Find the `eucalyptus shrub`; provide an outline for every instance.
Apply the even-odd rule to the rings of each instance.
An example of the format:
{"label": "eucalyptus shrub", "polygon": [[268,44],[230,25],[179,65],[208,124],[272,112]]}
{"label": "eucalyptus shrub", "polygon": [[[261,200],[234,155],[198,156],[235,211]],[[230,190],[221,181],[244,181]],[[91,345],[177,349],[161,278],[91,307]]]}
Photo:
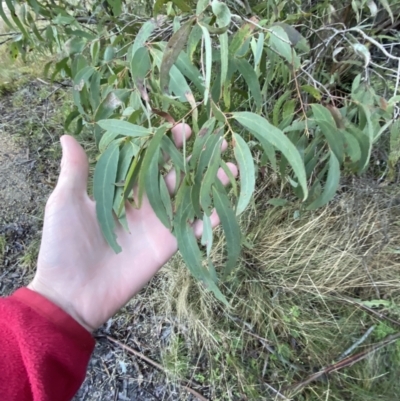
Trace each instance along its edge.
{"label": "eucalyptus shrub", "polygon": [[[339,186],[341,171],[360,173],[367,168],[374,142],[389,130],[398,131],[395,121],[397,90],[377,95],[370,84],[371,37],[358,28],[341,30],[326,18],[318,28],[312,24],[296,28],[290,21],[301,20],[301,4],[297,2],[291,15],[284,2],[278,10],[265,1],[237,10],[234,5],[215,0],[183,1],[156,1],[151,8],[152,17],[137,16],[134,1],[111,0],[89,2],[25,0],[6,0],[0,3],[0,15],[10,30],[6,41],[13,56],[24,56],[31,50],[46,54],[49,60],[44,67],[45,73],[53,79],[66,78],[72,82],[72,92],[75,105],[64,125],[68,130],[74,120],[77,135],[84,126],[92,132],[99,154],[94,176],[94,194],[98,219],[106,241],[117,253],[121,250],[114,232],[117,223],[128,229],[125,214],[126,201],[139,207],[145,193],[161,222],[175,234],[182,255],[193,275],[204,283],[221,301],[227,302],[218,287],[218,276],[226,277],[236,267],[243,241],[238,219],[251,200],[255,189],[257,168],[267,165],[302,203],[302,208],[310,210],[323,206],[333,198]],[[210,217],[213,208],[218,212],[226,241],[226,265],[215,270],[210,258],[213,241]],[[194,135],[179,150],[172,139],[170,128],[183,121],[193,126]],[[350,61],[352,70],[345,94],[338,95],[336,83],[342,76],[328,73],[331,66],[348,67]],[[163,175],[172,168],[185,177],[176,186],[174,196],[168,192]],[[194,219],[204,220],[204,234],[198,242],[190,226]],[[235,157],[241,177],[236,183],[226,163],[228,157]],[[221,166],[232,182],[231,190],[225,189],[215,175]],[[227,156],[221,155],[220,148],[224,138],[228,143]],[[137,184],[138,198],[132,199],[132,189]],[[270,204],[282,205],[285,200],[273,199]],[[319,10],[328,13],[328,6],[319,4]],[[346,52],[347,58],[338,59]]]}

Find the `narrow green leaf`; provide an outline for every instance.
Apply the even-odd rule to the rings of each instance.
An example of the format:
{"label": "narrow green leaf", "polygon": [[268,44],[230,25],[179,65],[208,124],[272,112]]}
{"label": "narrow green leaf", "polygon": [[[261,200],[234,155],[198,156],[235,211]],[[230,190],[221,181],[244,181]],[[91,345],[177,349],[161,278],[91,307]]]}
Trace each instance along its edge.
{"label": "narrow green leaf", "polygon": [[254,161],[250,150],[247,143],[240,135],[233,133],[233,137],[235,141],[234,150],[234,154],[238,164],[240,176],[240,194],[236,211],[236,215],[240,215],[246,208],[250,201],[254,191],[255,187],[255,172]]}
{"label": "narrow green leaf", "polygon": [[[200,92],[204,92],[204,84],[201,79],[201,74],[197,67],[192,64],[188,55],[183,51],[182,51],[179,56],[175,64],[179,71],[189,79],[196,87]],[[201,33],[201,29],[199,27],[200,31]]]}
{"label": "narrow green leaf", "polygon": [[275,103],[273,111],[273,120],[272,118],[273,125],[278,126],[281,120],[280,117],[282,105],[287,101],[291,94],[291,90],[289,90],[279,97],[279,98]]}
{"label": "narrow green leaf", "polygon": [[331,114],[328,109],[321,105],[317,104],[311,104],[314,119],[320,128],[322,133],[325,137],[328,143],[330,148],[335,154],[340,163],[343,161],[344,149],[344,141],[342,133],[338,129],[334,120]]}
{"label": "narrow green leaf", "polygon": [[262,106],[262,98],[260,86],[257,76],[253,68],[247,60],[243,59],[235,59],[235,63],[239,71],[245,80],[250,91],[253,97],[257,107],[257,110],[261,110]]}
{"label": "narrow green leaf", "polygon": [[292,26],[285,23],[279,22],[272,24],[275,26],[279,26],[283,28],[287,35],[292,45],[296,47],[300,50],[304,52],[308,52],[310,51],[310,47],[306,39]]}
{"label": "narrow green leaf", "polygon": [[191,62],[192,60],[193,62],[193,56],[202,37],[202,31],[201,27],[197,24],[195,24],[189,35],[187,46],[187,54]]}
{"label": "narrow green leaf", "polygon": [[[160,192],[161,200],[163,204],[167,214],[169,221],[170,226],[171,226],[173,219],[173,208],[170,194],[164,178],[160,176]],[[181,176],[177,172],[177,177]]]}
{"label": "narrow green leaf", "polygon": [[[160,186],[160,180],[164,180],[160,175],[159,168],[158,164],[160,152],[159,143],[157,148],[153,147],[149,153],[150,161],[149,165],[145,165],[147,153],[147,150],[145,157],[143,166],[146,170],[144,172],[145,180],[144,185],[146,192],[147,197],[152,208],[156,215],[163,225],[169,229],[171,229],[171,222],[167,213],[163,202],[161,197]],[[140,175],[143,173],[140,172],[139,179],[140,181]]]}
{"label": "narrow green leaf", "polygon": [[182,11],[187,13],[191,12],[192,9],[191,8],[184,0],[172,0],[173,3]]}
{"label": "narrow green leaf", "polygon": [[154,20],[149,20],[143,24],[140,29],[137,35],[130,51],[130,61],[133,58],[137,50],[142,47],[145,47],[146,42],[149,38],[157,26],[157,22]]}
{"label": "narrow green leaf", "polygon": [[197,3],[196,11],[196,15],[199,15],[203,13],[205,9],[209,6],[210,2],[210,0],[198,0]]}
{"label": "narrow green leaf", "polygon": [[206,247],[207,257],[210,257],[213,241],[213,232],[210,217],[205,213],[204,213],[202,221],[203,221],[203,231],[201,240],[201,244]]}
{"label": "narrow green leaf", "polygon": [[13,26],[13,25],[8,18],[7,15],[4,10],[3,5],[3,1],[0,1],[0,16],[1,18],[9,28],[14,31],[15,30],[15,26]]}
{"label": "narrow green leaf", "polygon": [[102,136],[98,147],[100,152],[103,153],[107,148],[116,138],[120,136],[120,134],[113,132],[106,131],[103,136]]}
{"label": "narrow green leaf", "polygon": [[[154,154],[158,151],[163,137],[168,129],[170,128],[170,124],[162,124],[156,131],[154,135],[149,142],[144,155],[142,164],[140,170],[138,180],[138,195],[139,207],[140,207],[143,195],[145,188],[147,176],[147,172],[150,168],[152,164]],[[157,187],[159,191],[159,185],[157,180]],[[158,162],[158,156],[157,158],[157,164]]]}
{"label": "narrow green leaf", "polygon": [[123,104],[122,103],[121,101],[115,93],[113,90],[112,92],[108,93],[106,97],[102,100],[95,113],[94,120],[97,121],[108,119],[114,112],[115,108],[116,109]]}
{"label": "narrow green leaf", "polygon": [[116,236],[114,232],[115,226],[115,222],[113,214],[113,206],[115,186],[118,165],[119,153],[119,144],[114,143],[102,154],[96,166],[94,174],[93,189],[94,198],[96,202],[96,213],[103,234],[107,242],[113,249],[117,254],[122,250],[116,240]]}
{"label": "narrow green leaf", "polygon": [[101,100],[100,97],[100,92],[101,76],[99,72],[95,71],[92,75],[90,81],[90,103],[93,111],[97,110]]}
{"label": "narrow green leaf", "polygon": [[388,0],[378,0],[382,5],[388,13],[391,19],[392,23],[394,22],[394,18],[392,10],[389,4]]}
{"label": "narrow green leaf", "polygon": [[289,38],[285,31],[281,26],[275,25],[270,28],[271,32],[269,44],[270,44],[271,48],[284,58],[291,65],[296,69],[300,66],[300,61],[294,50],[291,46]]}
{"label": "narrow green leaf", "polygon": [[358,162],[361,158],[361,151],[359,143],[357,139],[350,133],[344,130],[341,131],[344,137],[345,152],[349,157],[353,163],[354,163]]}
{"label": "narrow green leaf", "polygon": [[160,84],[161,88],[164,92],[168,92],[169,86],[170,72],[171,68],[175,63],[179,55],[183,49],[187,42],[193,23],[193,18],[184,24],[178,31],[173,34],[168,43],[164,51],[162,62],[160,68]]}
{"label": "narrow green leaf", "polygon": [[229,47],[229,58],[233,58],[239,50],[251,35],[254,29],[254,25],[250,23],[246,23],[237,31],[233,37]]}
{"label": "narrow green leaf", "polygon": [[201,182],[200,195],[200,204],[203,210],[206,214],[210,215],[212,211],[211,198],[211,189],[213,185],[217,179],[217,173],[220,166],[221,156],[221,148],[222,138],[219,138],[214,147],[212,151],[211,157],[209,159],[206,167],[206,171],[203,178]]}
{"label": "narrow green leaf", "polygon": [[225,234],[227,251],[227,261],[224,273],[226,277],[236,267],[241,251],[241,231],[234,212],[232,208],[228,197],[225,192],[220,191],[213,187],[213,196],[215,208],[221,222],[221,225]]}
{"label": "narrow green leaf", "polygon": [[224,113],[222,113],[222,112],[214,102],[215,101],[211,100],[211,107],[213,114],[217,121],[223,124],[227,123],[226,122],[226,119]]}
{"label": "narrow green leaf", "polygon": [[190,200],[190,188],[187,186],[182,186],[182,200],[175,216],[174,223],[174,233],[177,239],[179,250],[192,275],[197,279],[203,282],[208,290],[212,291],[218,300],[225,304],[227,306],[229,306],[228,302],[215,283],[209,271],[202,266],[202,254],[199,247],[192,228],[190,222],[193,218],[193,209]]}
{"label": "narrow green leaf", "polygon": [[[212,157],[217,158],[220,151],[221,135],[218,133],[208,136],[201,150],[196,167],[193,186],[191,192],[191,198],[194,209],[198,218],[201,218],[200,198],[201,190],[203,190],[203,197],[206,197],[205,189],[208,189],[208,195],[210,192],[210,185],[215,182],[215,178],[216,172],[213,176],[209,176],[206,182],[204,182],[203,177],[204,171],[210,164]],[[210,202],[210,198],[205,198],[202,202]],[[219,157],[216,163],[220,161],[220,154]],[[204,211],[209,213],[209,209]],[[207,188],[203,186],[207,184]],[[209,207],[209,203],[205,205]]]}
{"label": "narrow green leaf", "polygon": [[212,65],[212,44],[210,35],[208,30],[203,25],[202,27],[205,49],[205,85],[204,100],[204,104],[207,105],[209,99],[209,95],[211,87]]}
{"label": "narrow green leaf", "polygon": [[219,35],[227,32],[228,30],[228,26],[226,27],[217,27],[213,25],[210,25],[206,23],[203,21],[198,21],[198,23],[202,28],[206,28],[210,34],[212,34]]}
{"label": "narrow green leaf", "polygon": [[18,17],[16,13],[14,5],[12,0],[5,0],[6,3],[8,8],[9,8],[10,14],[12,19],[19,29],[25,38],[29,38],[29,36],[24,26]]}
{"label": "narrow green leaf", "polygon": [[260,142],[265,140],[282,152],[285,157],[290,163],[302,189],[303,189],[304,199],[305,200],[308,194],[306,174],[302,159],[297,149],[289,139],[285,135],[282,131],[270,124],[267,120],[256,114],[248,112],[240,112],[236,113],[233,113],[233,117],[253,134]]}
{"label": "narrow green leaf", "polygon": [[169,137],[165,135],[162,139],[161,146],[162,150],[170,157],[174,165],[174,166],[178,167],[180,171],[185,171],[185,163],[184,157],[181,153],[177,148],[174,143]]}
{"label": "narrow green leaf", "polygon": [[78,71],[78,72],[74,78],[74,89],[80,91],[82,90],[83,86],[83,85],[88,83],[90,78],[92,75],[96,70],[91,66],[87,66],[82,69]]}
{"label": "narrow green leaf", "polygon": [[189,167],[193,170],[197,164],[198,160],[206,142],[210,135],[214,130],[216,122],[215,117],[211,117],[213,118],[208,119],[201,128],[199,132],[196,137],[193,147],[192,155],[189,161]]}
{"label": "narrow green leaf", "polygon": [[[126,181],[127,174],[130,166],[134,157],[138,154],[139,149],[138,146],[133,143],[129,140],[123,146],[121,150],[118,165],[118,169],[116,179],[116,183],[122,183]],[[122,217],[121,216],[125,200],[124,197],[124,186],[116,186],[115,192],[113,206],[114,211],[118,218]],[[128,231],[127,227],[123,227]]]}
{"label": "narrow green leaf", "polygon": [[80,114],[78,110],[75,109],[69,114],[65,120],[64,124],[64,128],[67,132],[68,130],[68,129],[73,120],[77,118]]}
{"label": "narrow green leaf", "polygon": [[328,175],[325,184],[323,192],[319,198],[314,201],[308,206],[307,205],[307,210],[313,210],[318,208],[326,204],[331,200],[332,200],[338,188],[340,181],[340,166],[339,162],[334,153],[331,150],[330,154]]}
{"label": "narrow green leaf", "polygon": [[230,84],[227,81],[228,72],[229,60],[229,52],[228,33],[224,33],[220,35],[219,36],[220,47],[221,63],[221,92],[223,92],[223,89],[225,85]]}
{"label": "narrow green leaf", "polygon": [[146,136],[150,135],[154,130],[140,126],[130,123],[126,121],[114,119],[105,120],[101,120],[97,122],[100,127],[109,132],[115,133],[119,135],[133,137],[139,137]]}
{"label": "narrow green leaf", "polygon": [[288,202],[286,199],[274,198],[270,199],[269,199],[267,203],[275,207],[285,206]]}
{"label": "narrow green leaf", "polygon": [[370,158],[372,149],[372,142],[368,134],[362,131],[354,125],[348,125],[347,129],[357,140],[359,144],[361,153],[360,159],[358,163],[358,172],[361,173],[366,169],[369,163]]}
{"label": "narrow green leaf", "polygon": [[154,19],[161,12],[163,7],[167,2],[169,0],[156,0],[153,9],[153,13]]}
{"label": "narrow green leaf", "polygon": [[[174,64],[171,68],[169,75],[170,75],[169,89],[175,96],[179,97],[180,102],[186,102],[188,101],[186,97],[187,93],[192,93],[190,88],[184,76]],[[151,49],[156,65],[160,68],[162,60],[163,54],[161,51],[154,48]],[[175,105],[180,103],[178,101]]]}

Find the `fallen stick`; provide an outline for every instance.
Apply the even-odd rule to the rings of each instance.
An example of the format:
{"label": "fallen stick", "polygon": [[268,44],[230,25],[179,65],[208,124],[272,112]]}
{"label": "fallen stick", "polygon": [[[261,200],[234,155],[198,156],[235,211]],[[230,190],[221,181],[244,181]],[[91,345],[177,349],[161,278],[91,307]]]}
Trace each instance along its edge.
{"label": "fallen stick", "polygon": [[366,350],[352,356],[350,356],[338,362],[328,366],[316,373],[311,375],[306,379],[292,386],[285,388],[282,393],[292,392],[296,392],[312,382],[318,379],[322,376],[327,375],[330,373],[346,367],[350,367],[354,364],[364,359],[381,348],[394,342],[400,338],[400,332],[392,335],[387,336],[384,340],[371,346]]}
{"label": "fallen stick", "polygon": [[[153,366],[163,372],[166,373],[164,368],[159,364],[141,353],[128,346],[109,336],[106,336],[107,339],[112,342],[143,360],[149,364]],[[208,401],[207,399],[195,390],[188,386],[189,382],[185,380],[185,384],[181,387],[183,387],[200,401]]]}

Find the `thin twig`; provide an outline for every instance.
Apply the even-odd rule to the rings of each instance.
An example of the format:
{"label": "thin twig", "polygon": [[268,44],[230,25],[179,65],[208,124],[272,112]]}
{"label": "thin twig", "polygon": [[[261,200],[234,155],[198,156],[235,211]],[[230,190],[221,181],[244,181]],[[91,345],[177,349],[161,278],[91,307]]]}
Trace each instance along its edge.
{"label": "thin twig", "polygon": [[350,367],[356,363],[359,362],[385,346],[390,344],[394,342],[400,338],[400,332],[388,336],[380,342],[373,345],[366,350],[352,356],[350,356],[338,362],[328,366],[316,373],[311,375],[303,381],[296,384],[285,389],[285,392],[296,392],[300,390],[312,382],[320,378],[320,377],[328,375],[328,374],[339,370],[343,368]]}
{"label": "thin twig", "polygon": [[393,319],[378,311],[368,307],[365,305],[350,298],[344,297],[346,296],[341,295],[334,298],[341,301],[345,301],[349,303],[357,306],[360,308],[365,310],[381,319],[384,319],[393,324],[400,327],[400,322]]}
{"label": "thin twig", "polygon": [[[107,339],[112,342],[143,360],[149,364],[153,366],[163,372],[166,373],[164,368],[159,364],[141,353],[128,346],[109,336],[106,336]],[[201,401],[208,401],[207,399],[195,390],[191,388],[188,386],[189,382],[189,381],[184,380],[180,380],[185,383],[183,387],[194,396]]]}
{"label": "thin twig", "polygon": [[281,393],[277,390],[268,384],[269,383],[264,382],[263,384],[264,384],[272,391],[278,396],[286,401],[290,401],[292,400],[288,398]]}
{"label": "thin twig", "polygon": [[339,356],[338,361],[342,360],[343,359],[348,355],[352,353],[356,348],[364,342],[373,331],[374,330],[376,326],[374,325],[373,325],[365,332],[363,336],[359,339],[350,347]]}

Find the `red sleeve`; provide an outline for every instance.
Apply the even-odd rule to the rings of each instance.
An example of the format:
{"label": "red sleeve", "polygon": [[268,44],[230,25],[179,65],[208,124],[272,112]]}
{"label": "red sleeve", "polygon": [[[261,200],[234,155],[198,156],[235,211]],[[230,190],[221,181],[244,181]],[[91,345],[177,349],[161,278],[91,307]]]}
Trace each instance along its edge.
{"label": "red sleeve", "polygon": [[94,340],[90,333],[60,308],[39,294],[26,288],[18,289],[12,296],[0,299],[0,401],[70,401],[84,380],[88,362],[94,347]]}

